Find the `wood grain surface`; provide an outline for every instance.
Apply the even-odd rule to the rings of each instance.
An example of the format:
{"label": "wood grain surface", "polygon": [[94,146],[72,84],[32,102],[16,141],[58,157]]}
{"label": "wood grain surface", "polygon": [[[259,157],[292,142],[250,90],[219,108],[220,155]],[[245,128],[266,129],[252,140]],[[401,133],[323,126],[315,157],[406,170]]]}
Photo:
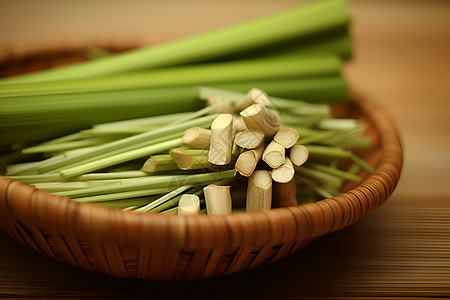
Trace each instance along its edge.
{"label": "wood grain surface", "polygon": [[[323,237],[289,258],[276,263],[226,277],[195,281],[166,282],[156,281],[124,280],[78,270],[38,254],[14,242],[0,230],[0,297],[29,298],[90,298],[213,299],[305,299],[318,298],[341,299],[397,299],[450,298],[450,117],[450,1],[386,0],[357,0],[349,2],[354,13],[355,59],[346,67],[345,72],[355,90],[384,106],[396,120],[402,136],[405,152],[405,159],[402,177],[393,195],[379,210],[355,225]],[[115,33],[132,38],[158,41],[173,38],[228,24],[292,7],[302,1],[236,1],[217,1],[195,0],[188,3],[179,0],[165,1],[67,1],[45,0],[38,1],[4,0],[0,2],[0,47],[20,46],[22,42],[50,40],[64,36],[82,38]]]}

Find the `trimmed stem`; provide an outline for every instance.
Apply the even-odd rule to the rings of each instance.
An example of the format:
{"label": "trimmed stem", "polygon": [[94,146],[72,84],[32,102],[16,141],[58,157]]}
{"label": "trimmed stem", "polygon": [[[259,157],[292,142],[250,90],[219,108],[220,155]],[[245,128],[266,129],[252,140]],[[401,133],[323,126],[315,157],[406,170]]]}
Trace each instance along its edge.
{"label": "trimmed stem", "polygon": [[200,127],[191,127],[193,128],[186,129],[184,133],[183,140],[182,140],[184,145],[194,148],[201,149],[205,149],[209,148],[210,144],[211,136],[211,130],[202,128]]}
{"label": "trimmed stem", "polygon": [[271,209],[272,203],[272,178],[269,171],[263,170],[258,170],[253,173],[250,177],[248,181],[248,185],[246,201],[246,211],[254,211],[267,210]]}
{"label": "trimmed stem", "polygon": [[262,143],[260,146],[255,149],[248,150],[241,153],[238,157],[235,167],[238,172],[243,176],[247,177],[251,176],[260,160],[262,156],[265,147]]}
{"label": "trimmed stem", "polygon": [[191,194],[183,194],[180,199],[178,205],[178,215],[195,215],[200,213],[200,199],[197,195]]}
{"label": "trimmed stem", "polygon": [[281,145],[275,141],[271,141],[267,147],[265,149],[262,156],[262,160],[268,164],[271,168],[276,168],[280,166],[285,163],[285,148]]}
{"label": "trimmed stem", "polygon": [[285,128],[281,128],[276,134],[275,133],[274,140],[287,149],[288,148],[290,148],[295,145],[295,144],[299,138],[299,134],[297,130],[287,127],[283,127]]}
{"label": "trimmed stem", "polygon": [[248,128],[253,129],[257,129],[263,132],[265,135],[270,137],[275,135],[281,127],[281,121],[280,117],[277,112],[264,106],[260,104],[255,104],[248,107],[239,114],[243,119]]}
{"label": "trimmed stem", "polygon": [[258,147],[263,142],[264,138],[264,133],[261,131],[257,129],[247,129],[247,130],[239,132],[235,135],[235,137],[234,141],[238,146],[243,148],[246,149],[254,149]]}
{"label": "trimmed stem", "polygon": [[221,114],[214,120],[211,126],[211,141],[208,156],[209,162],[216,165],[228,165],[231,161],[232,148],[233,142],[232,129],[232,125],[233,119],[231,114]]}
{"label": "trimmed stem", "polygon": [[230,214],[232,211],[232,201],[230,191],[230,186],[225,186],[209,185],[204,188],[205,199],[206,203],[207,213],[211,215],[220,214]]}

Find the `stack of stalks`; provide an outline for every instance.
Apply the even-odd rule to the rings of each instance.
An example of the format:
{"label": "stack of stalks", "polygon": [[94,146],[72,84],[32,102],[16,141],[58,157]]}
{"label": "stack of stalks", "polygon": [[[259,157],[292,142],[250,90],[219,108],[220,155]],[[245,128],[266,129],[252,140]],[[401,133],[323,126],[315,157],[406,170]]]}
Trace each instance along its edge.
{"label": "stack of stalks", "polygon": [[[243,210],[250,211],[272,209],[272,194],[281,186],[294,182],[298,187],[300,201],[289,205],[313,201],[340,193],[340,188],[348,180],[360,181],[357,173],[361,168],[369,172],[373,169],[346,148],[367,148],[371,141],[362,135],[364,128],[358,120],[340,119],[331,118],[329,105],[270,97],[262,90],[255,88],[244,94],[200,86],[197,97],[209,104],[197,111],[128,120],[95,125],[91,128],[21,150],[22,154],[46,159],[6,165],[6,176],[62,196],[68,196],[75,201],[98,204],[141,212],[155,212],[189,214],[206,212],[210,214],[224,214]],[[343,171],[341,162],[354,163],[349,169]],[[309,163],[308,157],[313,157],[313,162]]]}

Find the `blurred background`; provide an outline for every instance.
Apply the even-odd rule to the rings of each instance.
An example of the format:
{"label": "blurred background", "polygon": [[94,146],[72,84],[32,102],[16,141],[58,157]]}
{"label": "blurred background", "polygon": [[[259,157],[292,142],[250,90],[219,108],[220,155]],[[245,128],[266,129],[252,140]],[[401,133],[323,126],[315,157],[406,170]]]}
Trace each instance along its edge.
{"label": "blurred background", "polygon": [[[384,206],[360,223],[324,238],[307,250],[307,256],[315,257],[314,251],[328,256],[327,265],[318,262],[312,275],[317,276],[316,284],[325,284],[332,274],[335,284],[364,295],[394,295],[437,296],[450,295],[450,228],[450,198],[450,68],[450,1],[428,0],[349,0],[354,16],[352,30],[355,42],[355,58],[345,67],[345,74],[354,90],[383,105],[397,122],[404,144],[404,169],[396,191]],[[0,0],[0,52],[13,48],[72,40],[121,39],[143,43],[160,42],[250,19],[299,5],[306,1],[284,0],[272,1],[268,0],[226,1],[211,0],[171,1],[119,0],[80,0],[76,1],[46,0],[33,1],[17,0]],[[298,296],[298,291],[286,282],[285,296]],[[58,266],[49,271],[49,278],[65,271]],[[341,252],[322,248],[336,243],[342,246]],[[268,270],[278,273],[288,266],[282,263]],[[260,279],[268,279],[264,269],[253,273]],[[297,266],[303,260],[294,257],[289,262]],[[228,278],[225,282],[233,287],[235,278]],[[367,231],[371,236],[370,243],[364,235]],[[250,282],[250,287],[256,292],[258,288]],[[224,282],[213,281],[218,287]],[[294,283],[302,278],[290,278]]]}

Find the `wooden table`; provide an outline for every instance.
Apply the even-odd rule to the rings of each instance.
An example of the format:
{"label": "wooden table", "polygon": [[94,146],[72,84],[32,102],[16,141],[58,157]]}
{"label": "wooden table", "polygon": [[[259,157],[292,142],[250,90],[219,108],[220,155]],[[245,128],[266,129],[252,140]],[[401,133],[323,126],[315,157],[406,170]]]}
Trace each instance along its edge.
{"label": "wooden table", "polygon": [[[294,299],[329,298],[384,299],[450,297],[450,138],[450,16],[450,1],[385,0],[359,1],[350,1],[355,17],[353,29],[356,42],[356,58],[345,68],[346,75],[356,90],[368,97],[383,104],[395,118],[402,134],[405,151],[405,162],[402,177],[395,192],[385,205],[364,220],[348,228],[325,236],[296,254],[280,262],[226,277],[186,282],[160,282],[117,279],[72,268],[35,253],[10,239],[4,232],[0,232],[0,296],[28,299],[37,297],[60,298],[122,298],[145,297],[155,299],[191,298],[196,299]],[[299,1],[213,1],[199,0],[188,2],[178,1],[114,1],[105,6],[101,0],[68,2],[45,0],[29,2],[6,0],[1,2],[0,23],[0,46],[18,44],[22,41],[41,41],[66,34],[74,37],[93,36],[107,32],[117,32],[131,37],[142,35],[151,40],[176,37],[209,28],[216,27],[295,6]]]}

